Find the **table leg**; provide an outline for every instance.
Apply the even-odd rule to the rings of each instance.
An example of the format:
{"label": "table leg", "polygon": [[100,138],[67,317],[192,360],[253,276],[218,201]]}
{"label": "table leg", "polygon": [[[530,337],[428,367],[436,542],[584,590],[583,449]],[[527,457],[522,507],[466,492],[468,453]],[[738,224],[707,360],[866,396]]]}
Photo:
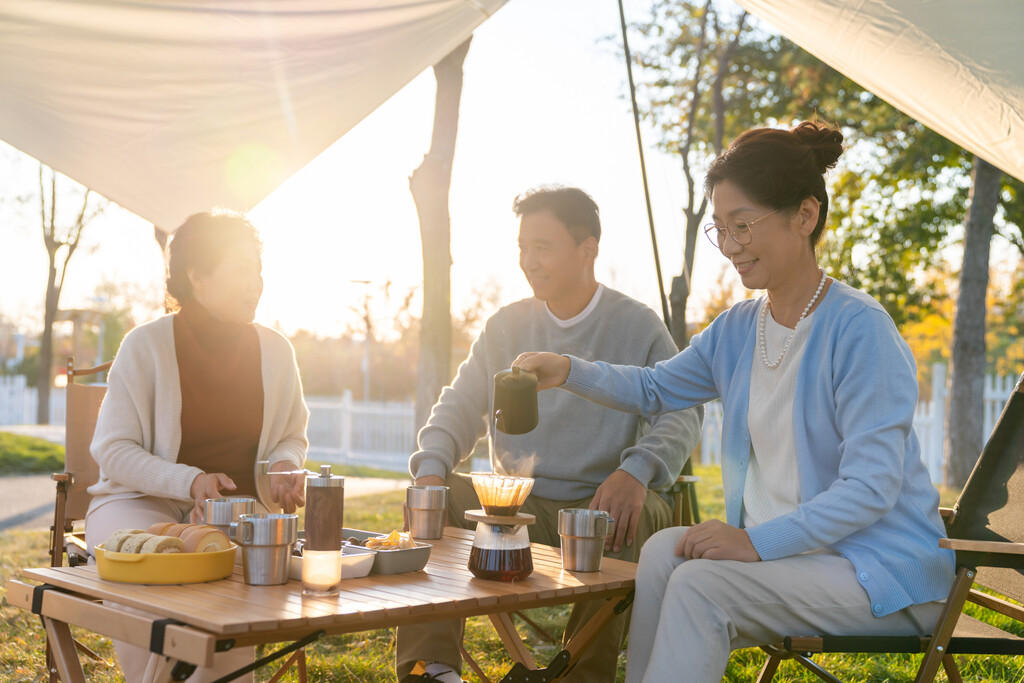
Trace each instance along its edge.
{"label": "table leg", "polygon": [[85,683],[84,674],[70,630],[69,625],[65,622],[58,621],[47,617],[42,617],[52,651],[53,661],[61,678],[64,683]]}
{"label": "table leg", "polygon": [[502,642],[514,661],[523,664],[526,668],[534,670],[538,668],[531,654],[518,634],[513,621],[509,613],[498,613],[488,615]]}
{"label": "table leg", "polygon": [[627,607],[632,601],[632,595],[624,598],[616,598],[608,599],[605,603],[594,615],[565,645],[565,649],[570,655],[569,668],[574,665],[602,632],[619,613],[619,605],[625,602]]}
{"label": "table leg", "polygon": [[553,683],[561,680],[579,660],[582,655],[612,620],[632,603],[632,593],[624,597],[608,599],[605,603],[577,633],[571,637],[564,647],[544,669],[529,670],[523,662],[517,662],[507,674],[502,678],[501,683]]}

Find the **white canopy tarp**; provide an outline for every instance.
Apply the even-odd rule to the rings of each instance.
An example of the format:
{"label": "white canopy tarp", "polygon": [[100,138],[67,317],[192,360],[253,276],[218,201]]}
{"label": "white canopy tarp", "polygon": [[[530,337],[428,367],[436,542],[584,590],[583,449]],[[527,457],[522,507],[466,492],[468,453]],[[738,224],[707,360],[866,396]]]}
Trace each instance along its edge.
{"label": "white canopy tarp", "polygon": [[0,3],[0,138],[169,232],[189,214],[215,206],[244,210],[253,206],[426,68],[436,63],[470,36],[505,0],[21,0]]}
{"label": "white canopy tarp", "polygon": [[738,4],[823,61],[910,116],[1016,178],[1024,180],[1024,2],[1020,0],[737,0]]}

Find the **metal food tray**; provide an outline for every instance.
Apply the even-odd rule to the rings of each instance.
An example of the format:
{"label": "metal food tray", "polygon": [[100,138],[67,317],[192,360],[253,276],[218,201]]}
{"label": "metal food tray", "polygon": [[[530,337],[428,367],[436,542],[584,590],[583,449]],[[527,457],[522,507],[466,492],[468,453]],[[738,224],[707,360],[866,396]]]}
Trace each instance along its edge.
{"label": "metal food tray", "polygon": [[[376,549],[374,561],[370,574],[392,574],[418,571],[424,568],[429,558],[432,546],[426,543],[415,541],[416,548],[390,550],[386,549]],[[388,534],[376,532],[345,528],[343,534],[344,539],[353,538],[360,542],[372,537],[384,537]]]}

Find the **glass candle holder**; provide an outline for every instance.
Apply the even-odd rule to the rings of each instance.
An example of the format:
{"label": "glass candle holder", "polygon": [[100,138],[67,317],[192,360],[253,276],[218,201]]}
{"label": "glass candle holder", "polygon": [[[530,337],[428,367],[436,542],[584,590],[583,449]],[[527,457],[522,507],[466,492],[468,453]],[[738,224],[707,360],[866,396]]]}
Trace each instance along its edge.
{"label": "glass candle holder", "polygon": [[329,596],[339,593],[342,573],[342,550],[319,551],[303,549],[301,580],[303,587],[302,594],[312,596]]}

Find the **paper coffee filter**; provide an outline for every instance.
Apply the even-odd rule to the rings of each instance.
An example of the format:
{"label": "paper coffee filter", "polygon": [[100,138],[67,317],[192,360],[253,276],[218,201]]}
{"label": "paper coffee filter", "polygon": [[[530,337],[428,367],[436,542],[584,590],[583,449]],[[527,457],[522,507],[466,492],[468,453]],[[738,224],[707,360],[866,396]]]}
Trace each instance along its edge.
{"label": "paper coffee filter", "polygon": [[523,504],[531,491],[534,484],[534,479],[530,477],[521,477],[488,473],[471,473],[471,479],[481,505],[486,513],[492,515],[515,515]]}

